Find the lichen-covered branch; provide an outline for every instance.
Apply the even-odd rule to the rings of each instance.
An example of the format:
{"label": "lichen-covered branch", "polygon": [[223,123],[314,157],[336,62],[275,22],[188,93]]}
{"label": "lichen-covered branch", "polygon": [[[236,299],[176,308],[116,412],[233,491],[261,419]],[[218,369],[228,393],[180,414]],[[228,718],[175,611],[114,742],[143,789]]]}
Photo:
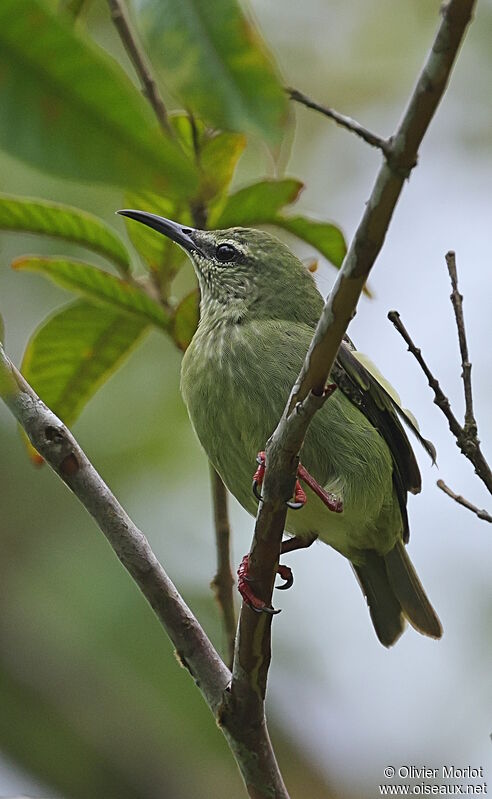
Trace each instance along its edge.
{"label": "lichen-covered branch", "polygon": [[[441,22],[431,50],[397,131],[391,139],[365,210],[336,281],[325,305],[303,365],[279,424],[266,447],[266,472],[263,488],[264,501],[260,504],[250,556],[250,574],[257,596],[270,604],[286,514],[285,500],[293,494],[298,453],[311,418],[323,403],[325,386],[343,336],[354,313],[364,285],[382,246],[397,202],[406,179],[415,165],[420,144],[443,95],[454,63],[475,5],[474,0],[451,0],[443,8]],[[255,613],[243,603],[236,646],[230,697],[236,716],[247,723],[252,717],[258,725],[263,715],[263,705],[270,654],[270,635],[271,617]]]}
{"label": "lichen-covered branch", "polygon": [[119,559],[144,594],[173,643],[180,661],[188,670],[202,693],[224,734],[235,757],[252,799],[285,798],[287,794],[278,790],[283,784],[264,720],[251,736],[250,730],[243,731],[240,721],[230,712],[229,697],[231,674],[157,559],[143,533],[138,529],[89,461],[71,433],[54,413],[47,408],[9,360],[0,343],[0,395],[43,458],[71,490],[94,519]]}

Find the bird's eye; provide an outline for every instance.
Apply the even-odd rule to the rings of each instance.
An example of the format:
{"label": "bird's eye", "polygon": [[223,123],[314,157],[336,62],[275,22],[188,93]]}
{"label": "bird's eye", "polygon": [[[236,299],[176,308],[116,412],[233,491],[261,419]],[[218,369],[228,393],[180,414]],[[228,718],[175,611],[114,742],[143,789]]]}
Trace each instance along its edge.
{"label": "bird's eye", "polygon": [[219,245],[216,249],[216,257],[218,261],[224,263],[232,261],[237,257],[238,251],[232,245],[225,243]]}

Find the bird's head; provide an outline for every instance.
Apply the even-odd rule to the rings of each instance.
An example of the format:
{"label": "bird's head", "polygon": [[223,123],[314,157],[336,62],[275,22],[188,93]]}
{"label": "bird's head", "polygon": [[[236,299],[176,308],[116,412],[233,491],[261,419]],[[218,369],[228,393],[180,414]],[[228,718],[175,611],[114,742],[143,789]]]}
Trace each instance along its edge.
{"label": "bird's head", "polygon": [[283,242],[267,232],[254,229],[236,227],[222,230],[202,230],[189,227],[150,213],[134,210],[124,210],[117,212],[142,223],[165,235],[183,248],[191,259],[199,282],[201,294],[201,316],[210,313],[221,316],[226,320],[238,321],[247,316],[254,318],[282,318],[291,320],[305,321],[307,311],[311,320],[310,305],[314,303],[318,317],[321,299],[312,277],[302,263]]}

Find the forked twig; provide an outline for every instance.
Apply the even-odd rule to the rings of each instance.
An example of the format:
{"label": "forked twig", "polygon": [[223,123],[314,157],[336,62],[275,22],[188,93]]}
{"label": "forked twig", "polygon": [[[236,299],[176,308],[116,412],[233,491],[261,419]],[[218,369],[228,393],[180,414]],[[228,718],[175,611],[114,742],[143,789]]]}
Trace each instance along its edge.
{"label": "forked twig", "polygon": [[[492,472],[480,448],[476,419],[474,415],[471,379],[471,364],[469,360],[463,309],[463,298],[458,289],[458,283],[455,252],[449,251],[445,256],[452,286],[451,298],[456,320],[461,357],[465,405],[464,425],[461,425],[452,410],[449,400],[442,390],[439,382],[428,366],[419,348],[413,342],[397,311],[389,311],[388,317],[404,340],[409,350],[414,356],[425,375],[434,394],[434,402],[440,409],[446,418],[451,432],[456,439],[456,443],[465,457],[474,465],[476,473],[492,494]],[[473,504],[447,487],[443,480],[437,480],[438,487],[457,502],[475,513],[478,517],[487,521],[492,521],[491,517],[486,511],[477,509]]]}

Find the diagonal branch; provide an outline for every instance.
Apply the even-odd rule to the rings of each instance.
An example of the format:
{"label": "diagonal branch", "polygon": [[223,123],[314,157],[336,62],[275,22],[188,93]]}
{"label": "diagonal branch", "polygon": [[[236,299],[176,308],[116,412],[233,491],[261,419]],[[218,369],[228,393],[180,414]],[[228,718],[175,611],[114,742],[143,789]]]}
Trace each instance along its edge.
{"label": "diagonal branch", "polygon": [[236,630],[236,618],[233,591],[234,581],[231,568],[230,543],[231,534],[228,513],[227,490],[222,480],[214,468],[210,464],[210,475],[212,491],[217,558],[217,572],[211,584],[216,596],[217,601],[221,610],[226,641],[226,661],[229,667],[232,667]]}
{"label": "diagonal branch", "polygon": [[163,132],[169,136],[174,137],[174,132],[169,122],[167,111],[146,58],[140,47],[136,34],[132,27],[122,0],[108,0],[112,19],[134,68],[141,83],[143,93],[152,107]]}
{"label": "diagonal branch", "polygon": [[472,504],[471,502],[462,496],[457,494],[449,488],[443,480],[437,480],[437,485],[442,491],[459,504],[476,514],[478,518],[479,518],[492,524],[492,516],[484,509],[480,509]]}
{"label": "diagonal branch", "polygon": [[287,87],[286,91],[291,100],[298,102],[306,107],[317,111],[336,122],[337,124],[358,136],[370,145],[379,149],[386,155],[390,152],[390,142],[373,133],[351,118],[336,111],[313,100],[303,93],[296,89]]}
{"label": "diagonal branch", "polygon": [[151,549],[147,539],[131,520],[92,465],[70,432],[55,414],[46,407],[8,358],[0,343],[0,395],[28,436],[31,442],[51,467],[71,490],[94,519],[122,564],[141,590],[175,646],[180,661],[188,670],[199,688],[222,731],[238,764],[252,799],[288,796],[277,789],[283,784],[264,721],[255,731],[255,736],[245,735],[238,721],[226,711],[231,675],[200,625],[183,600]]}
{"label": "diagonal branch", "polygon": [[[300,373],[294,386],[282,418],[267,445],[266,454],[267,471],[263,485],[264,500],[260,505],[251,549],[249,574],[255,585],[255,593],[266,602],[270,603],[286,515],[285,500],[292,496],[298,454],[311,418],[323,403],[325,386],[343,336],[354,313],[364,285],[381,248],[405,180],[415,165],[420,144],[443,95],[456,57],[474,8],[474,0],[451,0],[443,9],[441,22],[431,50],[397,131],[391,140],[363,216],[324,308]],[[263,717],[263,706],[270,655],[270,638],[271,616],[255,613],[243,603],[236,646],[230,697],[230,704],[245,726],[253,719],[258,724]]]}

